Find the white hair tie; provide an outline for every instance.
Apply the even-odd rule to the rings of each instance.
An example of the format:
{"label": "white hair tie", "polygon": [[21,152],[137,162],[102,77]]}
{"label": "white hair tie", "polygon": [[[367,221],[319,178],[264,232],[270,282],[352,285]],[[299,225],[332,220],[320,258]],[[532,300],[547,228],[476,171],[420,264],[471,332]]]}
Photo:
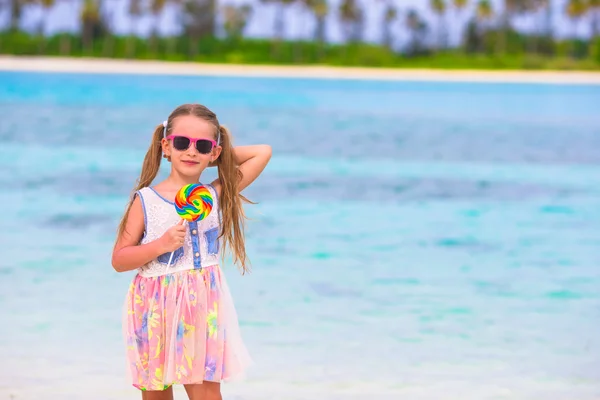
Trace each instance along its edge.
{"label": "white hair tie", "polygon": [[168,122],[166,119],[162,124],[163,124],[163,137],[166,138],[166,134]]}

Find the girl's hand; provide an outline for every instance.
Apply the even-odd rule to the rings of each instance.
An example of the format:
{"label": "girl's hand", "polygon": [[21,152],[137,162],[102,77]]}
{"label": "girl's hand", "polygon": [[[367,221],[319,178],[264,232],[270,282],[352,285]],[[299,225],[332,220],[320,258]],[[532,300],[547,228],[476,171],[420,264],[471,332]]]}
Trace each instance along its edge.
{"label": "girl's hand", "polygon": [[158,239],[161,243],[161,248],[164,249],[164,252],[172,252],[179,248],[183,246],[186,233],[186,228],[183,224],[184,220],[182,219],[178,224],[170,228]]}

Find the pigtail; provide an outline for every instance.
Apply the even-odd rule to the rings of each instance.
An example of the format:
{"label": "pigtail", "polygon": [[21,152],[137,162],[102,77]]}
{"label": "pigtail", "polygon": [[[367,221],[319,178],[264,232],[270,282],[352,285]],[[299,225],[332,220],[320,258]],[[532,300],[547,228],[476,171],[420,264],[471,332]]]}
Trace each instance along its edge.
{"label": "pigtail", "polygon": [[222,238],[224,249],[228,244],[232,253],[234,261],[239,267],[243,274],[249,271],[247,255],[245,249],[244,224],[246,217],[243,207],[243,202],[252,203],[246,198],[239,193],[239,183],[242,178],[242,174],[237,165],[236,165],[231,134],[228,129],[220,125],[218,134],[219,144],[222,148],[221,153],[216,162],[218,170],[218,175],[221,186],[221,194],[219,198],[219,204],[222,219],[220,237]]}
{"label": "pigtail", "polygon": [[152,141],[144,159],[140,176],[134,189],[124,215],[118,227],[118,239],[124,233],[129,213],[132,206],[135,192],[145,187],[149,187],[157,175],[160,168],[162,153],[162,148],[161,141],[163,137],[163,133],[167,129],[161,124],[156,127],[152,137]]}

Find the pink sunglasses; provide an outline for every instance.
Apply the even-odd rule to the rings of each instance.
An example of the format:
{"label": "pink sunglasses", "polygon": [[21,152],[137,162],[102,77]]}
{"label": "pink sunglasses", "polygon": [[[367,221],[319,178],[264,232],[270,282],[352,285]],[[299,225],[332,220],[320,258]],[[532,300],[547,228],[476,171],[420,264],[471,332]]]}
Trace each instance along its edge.
{"label": "pink sunglasses", "polygon": [[193,143],[195,146],[197,151],[201,154],[209,154],[213,148],[217,146],[217,142],[213,140],[209,139],[196,139],[190,138],[186,136],[180,135],[170,135],[165,138],[168,140],[172,140],[173,146],[176,150],[181,151],[186,151]]}

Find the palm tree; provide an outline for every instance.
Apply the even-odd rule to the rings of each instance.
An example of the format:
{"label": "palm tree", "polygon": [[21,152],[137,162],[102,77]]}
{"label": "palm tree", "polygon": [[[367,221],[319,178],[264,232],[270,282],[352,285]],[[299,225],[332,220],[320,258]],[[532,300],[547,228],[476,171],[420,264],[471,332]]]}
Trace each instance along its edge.
{"label": "palm tree", "polygon": [[592,23],[592,38],[596,38],[600,36],[600,0],[588,0],[588,8],[590,15]]}
{"label": "palm tree", "polygon": [[500,24],[500,33],[498,37],[498,52],[502,54],[506,52],[509,32],[511,31],[512,27],[511,21],[515,15],[531,10],[532,6],[531,5],[535,0],[504,0],[504,4],[503,11],[500,16],[501,21]]}
{"label": "palm tree", "polygon": [[[68,55],[71,53],[72,41],[72,35],[69,33],[64,31],[59,34],[60,37],[59,42],[59,54],[62,55]],[[70,7],[69,6],[71,12],[73,8],[74,7],[72,7],[76,0],[70,0],[66,2]]]}
{"label": "palm tree", "polygon": [[461,12],[465,9],[468,4],[468,0],[453,0],[453,4],[455,9],[460,13]]}
{"label": "palm tree", "polygon": [[303,0],[305,5],[313,14],[316,20],[315,29],[313,35],[314,40],[317,42],[317,59],[322,60],[325,55],[325,48],[324,44],[326,41],[326,19],[329,12],[329,6],[327,0]]}
{"label": "palm tree", "polygon": [[342,0],[339,11],[340,13],[340,17],[347,41],[350,42],[356,42],[360,41],[362,34],[362,25],[364,16],[363,11],[356,0]]}
{"label": "palm tree", "polygon": [[533,7],[536,12],[542,11],[544,16],[543,27],[541,30],[541,36],[551,37],[553,36],[552,15],[553,8],[552,7],[552,0],[536,0]]}
{"label": "palm tree", "polygon": [[445,48],[446,36],[446,31],[445,27],[444,18],[446,11],[446,4],[445,0],[430,0],[430,7],[435,14],[439,17],[439,23],[438,28],[439,38],[438,47],[441,49]]}
{"label": "palm tree", "polygon": [[159,31],[158,27],[160,26],[160,20],[159,22],[160,15],[167,3],[167,0],[150,0],[150,11],[153,17],[153,25],[151,29],[151,35],[158,36],[158,31]]}
{"label": "palm tree", "polygon": [[94,0],[84,0],[83,6],[80,13],[80,17],[82,28],[81,27],[82,35],[82,42],[85,50],[88,51],[92,48],[94,38],[97,33],[98,28],[101,21],[100,10],[98,1]]}
{"label": "palm tree", "polygon": [[50,9],[55,5],[55,1],[53,0],[40,0],[40,4],[42,7],[42,20],[39,27],[39,33],[42,37],[45,33],[47,25],[47,19]]}
{"label": "palm tree", "polygon": [[[453,6],[455,10],[457,15],[457,19],[460,19],[461,14],[462,15],[468,4],[469,0],[453,0]],[[462,45],[463,39],[463,34],[464,33],[460,32],[459,37],[460,38],[459,43],[461,43]]]}
{"label": "palm tree", "polygon": [[570,41],[571,45],[570,53],[573,58],[577,57],[576,50],[576,41],[578,38],[578,26],[580,21],[582,17],[584,17],[588,10],[588,5],[586,0],[569,0],[566,5],[566,9],[565,10],[567,15],[573,22],[573,26],[574,30],[573,35],[573,39]]}
{"label": "palm tree", "polygon": [[493,18],[494,14],[492,3],[488,0],[479,0],[476,7],[476,18],[480,25],[482,25],[489,21]]}
{"label": "palm tree", "polygon": [[34,4],[40,4],[43,9],[43,13],[40,22],[38,26],[38,34],[41,35],[45,32],[47,23],[47,16],[49,9],[55,5],[55,0],[11,0],[9,4],[10,4],[10,23],[9,27],[10,31],[15,32],[19,30],[21,20],[24,7]]}
{"label": "palm tree", "polygon": [[581,19],[586,13],[588,10],[588,5],[586,0],[569,0],[566,6],[566,13],[569,18],[572,19],[574,26],[574,38],[577,38],[578,34],[577,31],[578,25]]}
{"label": "palm tree", "polygon": [[127,41],[126,48],[126,56],[135,58],[136,49],[137,35],[136,29],[138,25],[137,23],[144,12],[143,7],[142,0],[129,0],[129,16],[131,21],[130,24],[131,30]]}
{"label": "palm tree", "polygon": [[551,30],[551,26],[548,25],[551,23],[552,9],[551,4],[551,0],[535,0],[532,7],[532,11],[538,12],[542,11],[545,16],[544,32],[548,35]]}
{"label": "palm tree", "polygon": [[226,5],[223,7],[224,23],[224,29],[228,39],[236,40],[242,37],[249,18],[252,12],[252,8],[248,3],[240,6],[230,5]]}
{"label": "palm tree", "polygon": [[534,25],[534,34],[527,39],[528,50],[533,53],[537,53],[539,40],[543,35],[551,36],[551,13],[550,0],[528,0],[525,5],[525,10],[534,16],[534,18],[539,15],[540,11],[545,17],[545,22],[536,28]]}
{"label": "palm tree", "polygon": [[40,0],[39,3],[42,7],[42,11],[40,19],[37,28],[37,34],[40,40],[39,42],[38,53],[43,54],[45,50],[46,41],[45,40],[45,34],[47,23],[47,19],[50,10],[55,4],[54,0]]}
{"label": "palm tree", "polygon": [[155,53],[157,49],[156,50],[157,43],[157,39],[159,35],[159,22],[161,12],[163,11],[166,4],[166,0],[150,0],[150,11],[153,17],[153,23],[151,29],[150,40],[151,48],[151,52]]}
{"label": "palm tree", "polygon": [[276,40],[282,40],[285,32],[285,8],[297,1],[295,0],[261,0],[262,3],[269,4],[273,4],[277,6],[276,10],[274,22],[274,35]]}
{"label": "palm tree", "polygon": [[485,40],[484,42],[485,27],[488,22],[494,18],[494,12],[492,4],[490,0],[479,0],[476,5],[475,12],[475,18],[472,24],[474,24],[473,29],[476,34],[476,39],[478,39],[474,42],[477,51],[485,50]]}
{"label": "palm tree", "polygon": [[110,34],[113,32],[114,17],[114,10],[111,10],[108,16],[106,9],[110,7],[103,7],[103,0],[99,0],[98,8],[100,13],[100,24],[102,28],[103,39],[102,48],[102,55],[106,57],[111,57],[114,55],[114,51],[115,43],[116,39],[114,34]]}
{"label": "palm tree", "polygon": [[10,18],[9,31],[13,32],[17,32],[19,29],[20,21],[22,14],[22,2],[19,0],[12,0],[10,6]]}
{"label": "palm tree", "polygon": [[540,0],[504,0],[504,4],[503,23],[505,27],[510,27],[510,23],[513,17],[519,14],[525,13],[530,11],[536,8],[536,3]]}
{"label": "palm tree", "polygon": [[12,0],[10,7],[10,32],[16,32],[19,30],[23,7],[27,4],[33,2],[30,0]]}
{"label": "palm tree", "polygon": [[423,42],[424,36],[427,32],[427,26],[424,20],[420,16],[416,10],[410,9],[406,15],[406,19],[405,22],[408,29],[411,33],[411,40],[409,46],[409,54],[416,54],[420,53],[423,49]]}
{"label": "palm tree", "polygon": [[314,40],[319,42],[324,43],[326,39],[326,18],[329,12],[329,6],[327,0],[304,0],[305,5],[309,8],[315,17],[316,23],[314,34]]}
{"label": "palm tree", "polygon": [[[162,11],[168,3],[175,5],[179,8],[177,17],[180,21],[180,24],[183,25],[185,31],[186,24],[189,20],[189,16],[185,14],[186,6],[186,0],[164,0],[164,4],[162,6]],[[165,53],[169,55],[174,55],[177,51],[177,44],[179,40],[178,35],[170,34],[165,38],[166,46]],[[157,37],[159,31],[158,27],[160,24],[159,17],[158,13],[155,14],[153,32]],[[155,5],[151,5],[151,9],[157,9],[159,5],[157,4]]]}
{"label": "palm tree", "polygon": [[398,17],[398,11],[396,7],[392,1],[388,1],[384,14],[384,20],[382,25],[383,29],[383,43],[388,49],[392,49],[394,45],[394,38],[392,32],[392,27],[394,23]]}
{"label": "palm tree", "polygon": [[185,0],[184,4],[184,18],[183,23],[184,31],[184,35],[189,38],[189,55],[191,59],[195,58],[199,50],[198,45],[201,38],[214,35],[215,31],[216,9],[216,0]]}

